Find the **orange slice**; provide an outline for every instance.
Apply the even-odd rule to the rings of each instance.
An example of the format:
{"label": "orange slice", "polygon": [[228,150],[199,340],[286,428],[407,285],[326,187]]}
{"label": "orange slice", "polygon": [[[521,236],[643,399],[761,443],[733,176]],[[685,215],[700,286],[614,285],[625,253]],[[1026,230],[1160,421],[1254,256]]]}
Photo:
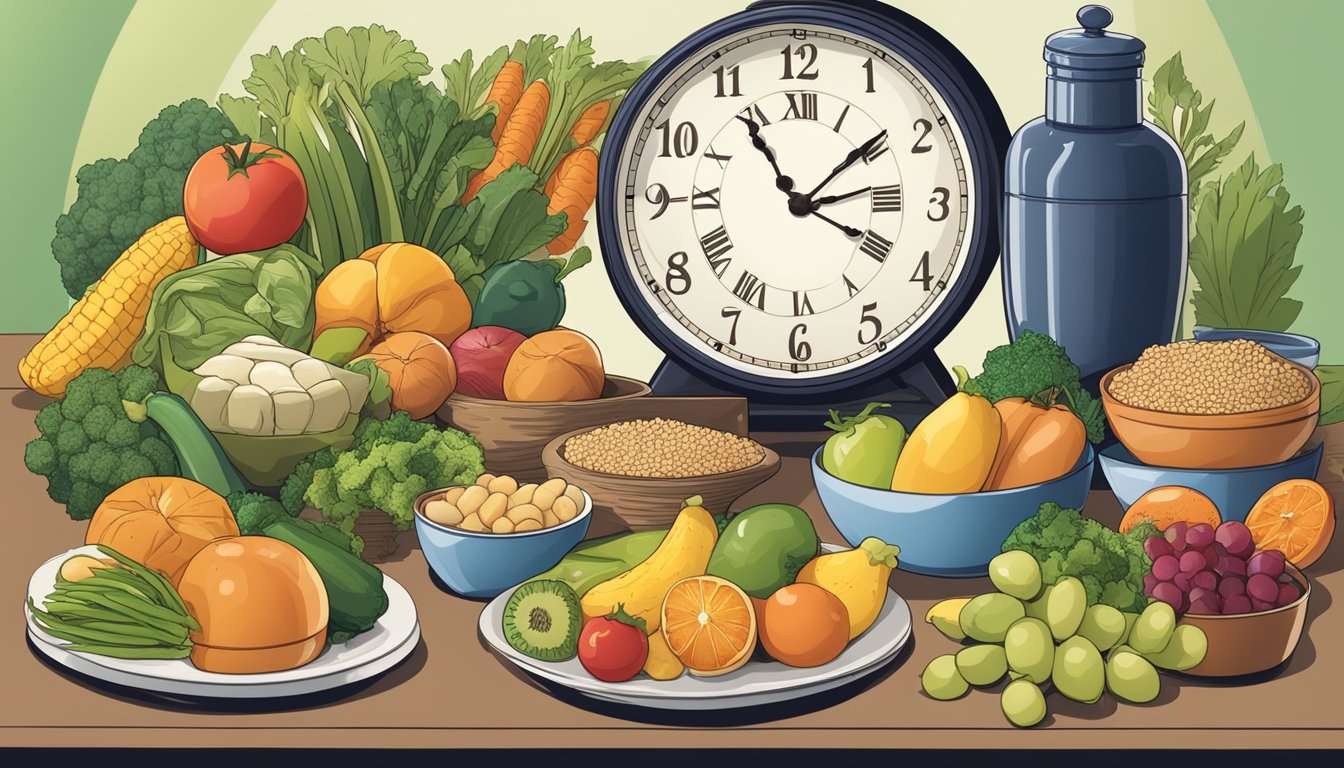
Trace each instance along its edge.
{"label": "orange slice", "polygon": [[1258,549],[1279,549],[1289,561],[1301,568],[1307,568],[1322,555],[1329,544],[1335,528],[1334,502],[1328,491],[1315,481],[1307,479],[1292,479],[1280,483],[1269,490],[1256,502],[1245,521]]}
{"label": "orange slice", "polygon": [[1183,521],[1192,526],[1203,523],[1216,529],[1222,521],[1216,505],[1205,495],[1193,489],[1181,486],[1160,486],[1147,491],[1129,507],[1118,527],[1119,533],[1127,533],[1140,522],[1146,520],[1152,521],[1159,531],[1163,531],[1173,523]]}
{"label": "orange slice", "polygon": [[724,579],[711,576],[696,576],[679,581],[670,589],[663,603],[661,615],[661,630],[672,652],[692,675],[711,676],[726,674],[740,667],[748,661],[755,647],[757,636],[757,620],[749,597],[739,587]]}

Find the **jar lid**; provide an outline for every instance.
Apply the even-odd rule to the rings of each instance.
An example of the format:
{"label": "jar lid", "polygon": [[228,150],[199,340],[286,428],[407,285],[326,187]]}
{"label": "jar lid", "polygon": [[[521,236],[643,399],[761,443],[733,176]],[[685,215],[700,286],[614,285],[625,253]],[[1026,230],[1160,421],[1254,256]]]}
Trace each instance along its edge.
{"label": "jar lid", "polygon": [[1141,67],[1144,61],[1145,44],[1138,38],[1104,30],[1114,19],[1112,12],[1107,8],[1099,5],[1087,5],[1078,10],[1077,19],[1083,28],[1064,30],[1048,37],[1045,44],[1044,58],[1052,66],[1076,70],[1097,70],[1130,69]]}

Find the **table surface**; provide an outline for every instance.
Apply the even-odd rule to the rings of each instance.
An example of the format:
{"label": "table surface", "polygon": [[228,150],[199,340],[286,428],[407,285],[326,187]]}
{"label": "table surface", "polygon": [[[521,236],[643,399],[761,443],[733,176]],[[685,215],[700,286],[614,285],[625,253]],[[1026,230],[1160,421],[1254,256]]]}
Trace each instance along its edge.
{"label": "table surface", "polygon": [[[557,697],[486,650],[475,626],[482,603],[458,598],[435,586],[410,532],[395,556],[380,566],[408,589],[418,606],[423,638],[410,659],[380,679],[332,697],[254,704],[226,711],[196,702],[169,702],[103,686],[47,665],[27,644],[21,605],[30,573],[43,561],[82,542],[86,524],[69,520],[45,492],[45,481],[22,467],[23,445],[37,435],[32,416],[47,401],[22,388],[11,364],[0,365],[0,462],[11,551],[0,562],[0,594],[10,609],[0,620],[0,746],[342,747],[780,747],[1279,748],[1344,748],[1344,709],[1335,704],[1337,683],[1344,678],[1344,658],[1325,651],[1344,640],[1344,611],[1332,608],[1332,592],[1344,587],[1344,547],[1336,545],[1311,570],[1313,589],[1306,632],[1292,660],[1267,679],[1231,684],[1165,675],[1159,699],[1145,706],[1120,704],[1108,695],[1095,705],[1082,705],[1051,692],[1045,726],[1023,731],[1008,725],[999,709],[997,687],[945,704],[922,695],[918,675],[929,660],[958,647],[919,619],[936,600],[988,590],[988,579],[947,580],[896,571],[890,585],[909,601],[916,622],[913,640],[890,666],[839,692],[768,711],[678,715],[639,713]],[[804,458],[787,458],[777,476],[739,501],[736,508],[767,500],[798,503],[811,514],[824,541],[843,543],[818,501]],[[1110,493],[1093,492],[1086,513],[1113,526],[1121,510]],[[0,361],[16,361],[34,337],[0,335]],[[817,435],[777,436],[793,450],[817,443]]]}

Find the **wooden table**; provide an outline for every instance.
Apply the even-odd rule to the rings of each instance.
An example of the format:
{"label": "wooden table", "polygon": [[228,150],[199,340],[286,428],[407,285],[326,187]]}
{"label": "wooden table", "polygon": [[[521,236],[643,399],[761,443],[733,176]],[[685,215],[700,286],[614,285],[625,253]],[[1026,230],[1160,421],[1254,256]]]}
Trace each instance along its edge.
{"label": "wooden table", "polygon": [[[30,573],[44,560],[82,542],[85,524],[72,521],[46,496],[45,481],[22,466],[23,445],[37,435],[32,416],[47,401],[20,388],[11,364],[34,339],[0,335],[0,450],[7,552],[0,560],[0,603],[8,607],[0,618],[0,746],[351,747],[786,747],[1275,748],[1338,748],[1344,746],[1344,710],[1337,703],[1339,681],[1344,680],[1344,656],[1328,650],[1344,642],[1344,611],[1332,607],[1334,591],[1344,589],[1344,546],[1337,544],[1312,568],[1313,590],[1306,635],[1289,663],[1268,679],[1231,685],[1164,675],[1160,698],[1148,706],[1123,705],[1108,696],[1090,707],[1050,694],[1046,726],[1022,731],[1009,726],[999,710],[997,688],[946,704],[922,696],[918,676],[929,659],[957,648],[920,619],[935,600],[987,590],[987,579],[944,580],[897,572],[890,584],[909,601],[916,620],[914,639],[891,667],[839,693],[763,713],[632,717],[629,712],[559,698],[507,666],[485,649],[474,627],[482,604],[453,597],[434,586],[411,533],[399,553],[382,567],[409,590],[419,610],[423,639],[411,658],[379,680],[339,695],[235,710],[208,709],[197,703],[176,704],[103,687],[48,666],[28,646],[20,607]],[[799,503],[811,513],[824,540],[841,542],[812,489],[805,458],[789,458],[774,480],[742,499],[741,505],[768,500]],[[1086,511],[1112,525],[1121,511],[1110,494],[1094,493]]]}

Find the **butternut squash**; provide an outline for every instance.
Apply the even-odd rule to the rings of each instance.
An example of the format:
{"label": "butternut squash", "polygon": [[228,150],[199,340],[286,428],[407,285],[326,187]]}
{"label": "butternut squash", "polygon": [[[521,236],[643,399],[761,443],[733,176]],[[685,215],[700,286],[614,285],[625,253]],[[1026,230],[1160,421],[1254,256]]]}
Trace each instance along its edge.
{"label": "butternut squash", "polygon": [[1041,400],[1046,406],[1021,398],[1004,398],[993,405],[1000,416],[1003,425],[993,466],[982,490],[988,491],[1022,487],[1058,478],[1071,470],[1083,451],[1087,436],[1085,425],[1067,406],[1053,402],[1053,398]]}
{"label": "butternut squash", "polygon": [[584,622],[609,614],[622,603],[625,611],[633,617],[643,619],[648,633],[653,634],[660,628],[662,603],[673,585],[686,578],[704,575],[718,537],[717,525],[708,511],[702,507],[700,496],[688,499],[663,541],[649,557],[629,570],[592,588],[582,597],[580,605]]}
{"label": "butternut squash", "polygon": [[[988,399],[959,390],[923,420],[911,434],[898,459],[893,475],[891,489],[895,491],[925,494],[952,494],[973,493],[981,490],[993,466],[1002,428],[1000,416]],[[953,369],[958,378],[958,388],[962,390],[969,378],[965,368],[958,366]]]}

